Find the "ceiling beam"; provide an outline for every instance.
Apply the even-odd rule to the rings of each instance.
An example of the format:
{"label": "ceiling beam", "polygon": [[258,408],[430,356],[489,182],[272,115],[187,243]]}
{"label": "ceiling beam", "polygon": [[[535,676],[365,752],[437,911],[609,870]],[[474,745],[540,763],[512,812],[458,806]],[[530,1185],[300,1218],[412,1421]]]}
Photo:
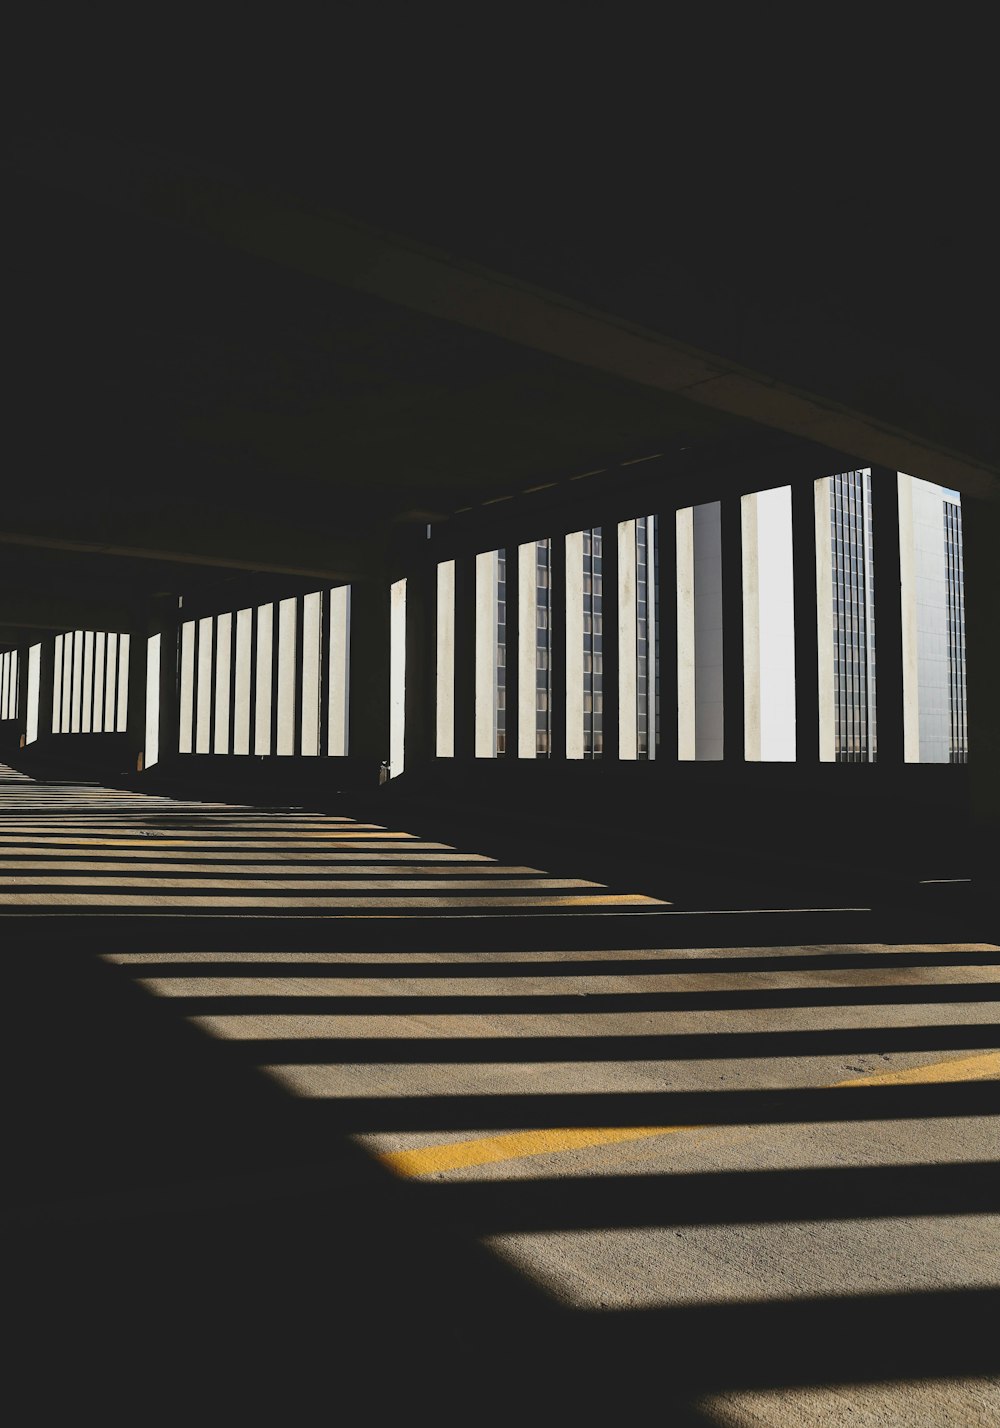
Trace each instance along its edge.
{"label": "ceiling beam", "polygon": [[[885,419],[877,394],[863,406],[779,377],[516,279],[374,230],[347,218],[306,213],[216,178],[170,156],[70,134],[21,142],[15,154],[19,168],[39,180],[202,233],[271,262],[450,321],[845,452],[860,462],[881,464],[991,499],[1000,494],[1000,469],[962,444],[969,434],[952,423],[945,434],[926,420],[920,430],[920,403],[909,430]],[[845,359],[863,362],[864,343],[859,339]],[[816,332],[812,341],[822,346],[825,333]]]}

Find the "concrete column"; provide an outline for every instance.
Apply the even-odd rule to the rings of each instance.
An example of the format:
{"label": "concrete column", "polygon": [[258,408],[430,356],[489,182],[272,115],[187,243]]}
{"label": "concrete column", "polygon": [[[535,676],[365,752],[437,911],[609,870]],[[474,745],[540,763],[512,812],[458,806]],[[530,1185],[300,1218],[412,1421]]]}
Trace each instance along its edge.
{"label": "concrete column", "polygon": [[382,761],[389,759],[390,586],[387,577],[354,582],[352,587],[351,606],[350,672],[348,721],[349,727],[348,748],[351,756]]}
{"label": "concrete column", "polygon": [[178,655],[179,614],[176,596],[155,598],[138,611],[130,632],[128,676],[127,731],[130,768],[137,772],[171,762],[177,753],[179,696]]}
{"label": "concrete column", "polygon": [[[583,532],[574,532],[566,536],[564,541],[565,575],[560,608],[564,621],[565,718],[565,756],[570,759],[579,759],[584,757],[583,661]],[[553,632],[553,651],[557,642]]]}
{"label": "concrete column", "polygon": [[481,758],[492,758],[496,756],[496,651],[497,629],[497,551],[487,551],[476,555],[475,634],[475,681],[476,689],[475,728],[475,756]]}
{"label": "concrete column", "polygon": [[877,759],[880,764],[898,764],[904,761],[904,658],[902,625],[899,484],[896,471],[873,466],[871,473],[874,565],[874,594],[877,677]]}
{"label": "concrete column", "polygon": [[[828,505],[824,546],[820,546],[817,525],[817,496],[813,480],[801,480],[791,484],[792,557],[793,567],[795,704],[795,758],[799,764],[816,764],[820,758],[819,655],[818,651],[819,569],[824,564],[828,584],[830,580],[829,531]],[[824,610],[832,630],[832,601],[825,598]],[[824,662],[832,677],[831,657],[824,653]],[[832,684],[830,713],[832,717]]]}
{"label": "concrete column", "polygon": [[455,616],[455,560],[447,560],[436,565],[435,689],[435,753],[437,757],[453,758],[455,751]]}
{"label": "concrete column", "polygon": [[728,497],[721,502],[720,521],[722,614],[723,632],[723,757],[730,763],[745,761],[743,582],[743,538],[740,497]]}
{"label": "concrete column", "polygon": [[[519,652],[522,628],[520,617],[520,546],[515,541],[505,547],[506,648],[505,653],[505,745],[507,757],[518,758],[519,742],[520,701],[519,696],[520,666]],[[534,611],[532,610],[528,646],[534,650]],[[534,570],[533,551],[530,566]],[[533,731],[534,720],[530,723]]]}
{"label": "concrete column", "polygon": [[[550,756],[552,760],[564,760],[568,757],[567,732],[567,537],[556,535],[551,539],[550,576]],[[579,624],[574,628],[582,646],[582,611]],[[583,593],[578,589],[579,600],[575,607],[579,612]],[[577,554],[582,561],[582,538]],[[582,710],[581,706],[581,740],[582,744]]]}
{"label": "concrete column", "polygon": [[966,632],[967,694],[971,812],[980,833],[981,867],[986,876],[995,878],[997,840],[1000,835],[1000,660],[998,656],[998,632],[1000,628],[1000,504],[962,496],[962,519]]}
{"label": "concrete column", "polygon": [[[679,749],[678,724],[678,656],[677,513],[672,509],[659,514],[656,521],[657,537],[655,547],[651,547],[655,585],[650,585],[649,608],[654,609],[654,597],[658,593],[655,614],[659,643],[659,718],[655,757],[672,763],[677,761]],[[650,698],[656,697],[651,683]]]}
{"label": "concrete column", "polygon": [[427,762],[435,754],[435,659],[437,586],[437,571],[435,563],[428,557],[408,573],[406,599],[405,725],[405,767],[410,770]]}
{"label": "concrete column", "polygon": [[[610,514],[602,514],[602,642],[603,664],[602,689],[602,757],[606,760],[618,760],[620,753],[620,644],[619,611],[621,603],[619,547],[619,523],[613,509]],[[634,611],[634,543],[633,539],[633,564],[632,607]],[[635,726],[633,717],[633,739]]]}
{"label": "concrete column", "polygon": [[455,559],[454,676],[454,752],[456,758],[472,758],[475,752],[476,712],[476,556],[463,555]]}

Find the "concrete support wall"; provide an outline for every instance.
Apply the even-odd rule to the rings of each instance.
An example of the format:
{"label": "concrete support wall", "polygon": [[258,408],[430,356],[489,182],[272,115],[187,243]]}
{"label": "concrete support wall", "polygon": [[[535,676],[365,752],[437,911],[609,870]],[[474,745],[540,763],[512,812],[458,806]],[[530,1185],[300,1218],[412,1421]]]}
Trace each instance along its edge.
{"label": "concrete support wall", "polygon": [[475,655],[475,756],[491,758],[496,756],[496,707],[497,583],[497,551],[479,553],[476,558]]}
{"label": "concrete support wall", "polygon": [[744,679],[744,752],[747,760],[771,762],[795,760],[795,717],[796,713],[793,556],[791,488],[786,486],[744,495],[741,502]]}
{"label": "concrete support wall", "polygon": [[349,754],[350,673],[352,638],[352,586],[343,586],[332,589],[330,597],[327,749],[328,755],[344,757]]}
{"label": "concrete support wall", "polygon": [[[519,607],[520,575],[520,547],[514,543],[505,547],[505,655],[504,676],[505,698],[504,720],[505,726],[505,755],[514,758],[518,757],[519,748],[520,704],[519,694],[520,682],[520,644],[523,627],[521,623]],[[530,634],[529,645],[534,648],[534,620],[526,633]],[[531,563],[533,569],[534,559],[532,554]]]}
{"label": "concrete support wall", "polygon": [[949,762],[950,738],[947,606],[944,537],[943,496],[939,486],[899,473],[900,547],[901,589],[904,665],[904,710],[905,752],[906,762],[943,763]]}
{"label": "concrete support wall", "polygon": [[405,769],[405,698],[406,676],[406,593],[407,581],[403,579],[393,583],[390,592],[389,729],[389,748],[390,778],[398,777]]}
{"label": "concrete support wall", "polygon": [[[723,609],[721,504],[716,502],[680,510],[676,513],[677,604],[678,755],[681,759],[716,760],[723,757],[724,726]],[[738,604],[742,607],[742,586],[733,592]],[[737,521],[741,518],[738,502],[735,509]],[[741,579],[740,564],[736,564],[737,579]],[[744,737],[740,730],[740,748]]]}
{"label": "concrete support wall", "polygon": [[388,583],[378,578],[356,582],[351,587],[351,620],[349,694],[349,750],[352,757],[383,761],[389,759],[389,701],[390,595]]}

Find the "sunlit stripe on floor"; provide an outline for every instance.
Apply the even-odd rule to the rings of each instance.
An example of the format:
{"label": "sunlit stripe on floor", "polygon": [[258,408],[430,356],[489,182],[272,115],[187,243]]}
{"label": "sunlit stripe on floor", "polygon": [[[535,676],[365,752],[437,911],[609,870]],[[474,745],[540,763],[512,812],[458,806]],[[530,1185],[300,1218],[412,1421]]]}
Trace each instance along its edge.
{"label": "sunlit stripe on floor", "polygon": [[[224,828],[205,833],[179,828],[135,826],[119,833],[105,830],[92,824],[78,831],[55,831],[51,829],[43,833],[29,833],[19,829],[0,828],[0,843],[23,841],[32,844],[60,844],[80,841],[83,834],[100,846],[126,846],[139,845],[148,840],[180,842],[193,847],[210,846],[226,841],[253,846],[256,842],[281,846],[303,843],[351,842],[397,844],[424,841],[411,834],[384,830],[368,831],[340,830],[336,832],[283,831],[279,824],[271,830],[253,830],[247,833]],[[441,844],[431,846],[453,846]]]}
{"label": "sunlit stripe on floor", "polygon": [[[230,890],[237,894],[241,889],[262,891],[272,886],[276,891],[311,890],[409,892],[423,890],[470,892],[492,891],[495,895],[508,891],[550,891],[556,894],[560,889],[599,888],[600,884],[572,878],[514,879],[482,879],[447,877],[433,879],[401,876],[370,876],[351,880],[325,877],[319,872],[306,881],[282,870],[274,872],[266,878],[256,877],[244,870],[237,870],[231,882],[205,875],[182,878],[137,873],[120,869],[105,871],[103,878],[119,888],[140,887],[154,889],[213,891]],[[69,874],[41,879],[35,873],[18,877],[0,876],[0,891],[54,890],[52,885],[58,882],[58,889],[86,888],[102,882],[102,875],[96,872],[87,876]]]}
{"label": "sunlit stripe on floor", "polygon": [[[647,1127],[578,1129],[566,1128],[513,1133],[456,1142],[441,1143],[409,1150],[376,1152],[376,1159],[401,1177],[417,1177],[481,1165],[657,1137],[686,1130],[705,1129],[699,1126],[652,1126]],[[1000,1079],[1000,1051],[981,1055],[954,1058],[896,1071],[885,1072],[832,1084],[828,1089],[899,1084],[925,1084]]]}
{"label": "sunlit stripe on floor", "polygon": [[518,1132],[491,1137],[433,1145],[415,1149],[377,1153],[377,1159],[399,1176],[413,1177],[547,1154],[557,1154],[575,1150],[675,1133],[693,1128],[685,1126],[663,1126],[659,1127],[625,1127],[582,1129],[569,1128]]}
{"label": "sunlit stripe on floor", "polygon": [[425,910],[480,908],[625,907],[662,907],[666,905],[654,898],[636,894],[524,896],[515,895],[498,901],[493,895],[471,894],[466,896],[413,898],[405,895],[286,897],[255,894],[180,897],[167,894],[89,893],[13,891],[0,889],[0,907],[21,905],[62,907],[68,910],[81,907],[143,907],[225,908],[237,916],[242,908],[329,908],[354,907]]}
{"label": "sunlit stripe on floor", "polygon": [[1000,1079],[1000,1051],[973,1056],[953,1058],[944,1061],[893,1071],[887,1071],[836,1083],[836,1087],[848,1087],[872,1085],[919,1084],[969,1081],[988,1079]]}

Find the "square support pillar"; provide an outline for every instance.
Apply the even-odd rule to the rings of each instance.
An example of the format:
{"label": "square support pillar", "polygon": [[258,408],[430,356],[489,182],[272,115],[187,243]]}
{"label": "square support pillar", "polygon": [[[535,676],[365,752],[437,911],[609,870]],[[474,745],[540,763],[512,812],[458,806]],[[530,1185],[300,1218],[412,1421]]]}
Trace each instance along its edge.
{"label": "square support pillar", "polygon": [[435,660],[437,589],[437,567],[431,559],[424,557],[407,575],[406,600],[405,714],[404,761],[407,771],[427,763],[434,755],[435,733]]}
{"label": "square support pillar", "polygon": [[898,473],[884,468],[872,467],[871,475],[874,569],[874,600],[877,683],[876,689],[877,759],[880,764],[897,765],[904,761],[904,694]]}
{"label": "square support pillar", "polygon": [[[519,750],[520,699],[520,651],[522,614],[520,596],[520,568],[521,548],[515,540],[505,547],[505,644],[504,691],[505,756],[517,759]],[[534,649],[534,610],[532,609],[531,629],[524,632],[530,648]],[[530,563],[533,572],[534,559]]]}
{"label": "square support pillar", "polygon": [[962,495],[962,531],[966,633],[968,751],[972,817],[978,833],[977,863],[986,878],[995,881],[998,841],[1000,837],[1000,660],[998,656],[998,632],[1000,625],[1000,502],[978,500]]}
{"label": "square support pillar", "polygon": [[[824,556],[829,567],[829,520],[827,516],[823,552],[818,551],[817,503],[814,481],[810,479],[791,482],[791,499],[794,621],[795,709],[795,757],[798,764],[818,764],[820,757],[819,661],[817,612],[818,608],[818,560]],[[830,653],[824,649],[823,657],[830,664]]]}
{"label": "square support pillar", "polygon": [[179,614],[176,595],[154,599],[137,613],[130,632],[127,704],[127,733],[130,769],[138,773],[153,767],[161,768],[177,755],[179,712],[178,642]]}
{"label": "square support pillar", "polygon": [[[656,724],[655,758],[672,763],[678,762],[678,672],[677,649],[677,545],[676,512],[672,509],[658,515],[656,522],[656,541],[652,551],[653,584],[648,597],[650,610],[654,609],[660,660],[654,677],[658,679],[658,709]],[[657,698],[656,686],[651,683],[650,698]]]}
{"label": "square support pillar", "polygon": [[[602,513],[602,666],[602,756],[604,760],[618,761],[621,747],[619,720],[621,685],[621,661],[619,611],[621,599],[620,576],[619,524],[616,512]],[[634,612],[634,584],[633,580],[632,599]],[[635,732],[633,719],[632,736],[634,744]],[[633,535],[633,576],[634,572],[634,539]],[[632,656],[634,663],[634,634]]]}
{"label": "square support pillar", "polygon": [[457,556],[455,563],[454,672],[454,752],[456,758],[473,758],[475,750],[476,704],[476,555]]}
{"label": "square support pillar", "polygon": [[389,686],[390,644],[390,588],[388,579],[373,578],[354,582],[351,591],[351,616],[348,724],[348,749],[351,756],[384,762],[389,758],[390,691]]}

